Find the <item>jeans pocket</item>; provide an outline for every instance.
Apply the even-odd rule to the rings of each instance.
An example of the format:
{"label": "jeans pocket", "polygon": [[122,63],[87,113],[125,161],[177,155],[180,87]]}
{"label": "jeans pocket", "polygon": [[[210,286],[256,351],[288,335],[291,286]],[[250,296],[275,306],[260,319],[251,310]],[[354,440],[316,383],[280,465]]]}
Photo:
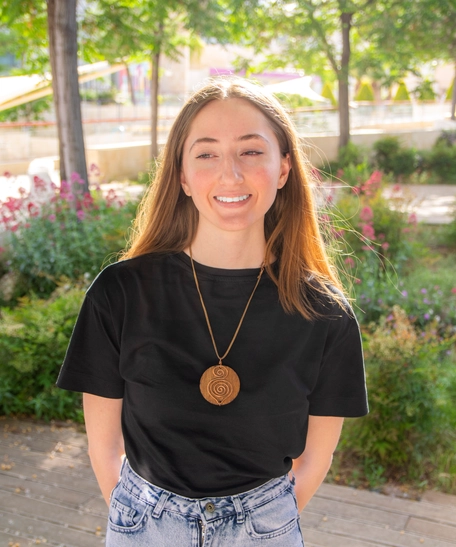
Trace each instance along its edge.
{"label": "jeans pocket", "polygon": [[259,539],[269,539],[289,533],[298,526],[298,514],[295,499],[291,489],[287,489],[277,497],[260,506],[254,508],[246,514],[246,528],[247,532],[252,538]]}
{"label": "jeans pocket", "polygon": [[128,490],[127,491],[120,482],[113,491],[111,495],[111,500],[109,509],[108,524],[111,529],[115,531],[130,532],[135,532],[145,524],[147,512],[149,505],[131,494]]}

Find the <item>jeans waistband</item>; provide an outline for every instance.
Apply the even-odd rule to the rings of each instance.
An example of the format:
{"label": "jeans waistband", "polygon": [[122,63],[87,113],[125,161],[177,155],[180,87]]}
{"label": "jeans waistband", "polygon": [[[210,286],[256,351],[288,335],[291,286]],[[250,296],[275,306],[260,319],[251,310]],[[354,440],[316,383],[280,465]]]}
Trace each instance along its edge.
{"label": "jeans waistband", "polygon": [[239,524],[243,522],[245,513],[256,507],[264,504],[281,495],[284,491],[293,487],[295,478],[290,479],[288,474],[271,480],[260,486],[240,494],[220,497],[187,498],[161,488],[148,482],[137,474],[131,467],[127,459],[125,459],[122,466],[120,483],[130,494],[145,503],[154,507],[152,516],[159,518],[164,510],[175,512],[188,517],[201,518],[208,522],[220,518],[225,518],[235,513]]}

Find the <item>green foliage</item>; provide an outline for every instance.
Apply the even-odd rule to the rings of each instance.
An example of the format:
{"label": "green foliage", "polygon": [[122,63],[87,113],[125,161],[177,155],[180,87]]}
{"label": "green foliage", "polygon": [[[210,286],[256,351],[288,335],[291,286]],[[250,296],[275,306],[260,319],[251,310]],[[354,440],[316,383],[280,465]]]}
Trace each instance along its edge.
{"label": "green foliage", "polygon": [[358,93],[355,98],[356,101],[374,101],[375,99],[373,89],[371,84],[367,82],[363,82],[365,83],[362,83],[358,92]]}
{"label": "green foliage", "polygon": [[0,317],[0,414],[23,414],[32,415],[45,420],[56,419],[70,419],[82,422],[81,395],[56,388],[55,384],[84,294],[84,288],[68,285],[58,288],[49,300],[41,300],[35,297],[23,297],[15,309],[2,309]]}
{"label": "green foliage", "polygon": [[381,320],[371,333],[365,332],[365,353],[368,390],[370,394],[370,414],[362,419],[348,422],[342,436],[341,447],[369,466],[382,467],[388,478],[425,481],[437,475],[434,455],[437,450],[446,451],[455,466],[456,442],[456,416],[453,399],[456,382],[456,356],[454,350],[456,339],[454,334],[444,338],[436,334],[433,325],[418,335],[406,314],[399,306],[395,306],[390,316]]}
{"label": "green foliage", "polygon": [[[91,194],[78,195],[63,181],[60,193],[55,193],[48,202],[42,203],[38,198],[36,203],[23,199],[11,198],[0,207],[0,211],[4,211],[3,224],[7,231],[8,262],[10,270],[20,274],[16,295],[35,293],[40,296],[47,296],[54,290],[62,277],[73,280],[79,279],[84,276],[90,279],[94,277],[107,262],[125,246],[125,237],[136,207],[135,203],[122,201],[113,190],[105,197],[95,193],[95,199]],[[45,184],[42,180],[38,188],[45,192]]]}
{"label": "green foliage", "polygon": [[396,94],[393,99],[393,101],[410,101],[410,96],[408,91],[404,82],[400,82]]}
{"label": "green foliage", "polygon": [[314,102],[307,98],[297,94],[275,93],[276,97],[280,100],[285,107],[290,110],[294,110],[299,108],[312,106]]}
{"label": "green foliage", "polygon": [[414,89],[413,93],[417,100],[422,101],[430,101],[435,100],[436,96],[433,88],[433,84],[429,79],[425,79]]}
{"label": "green foliage", "polygon": [[453,92],[454,86],[454,80],[453,80],[450,86],[447,91],[445,99],[447,100],[445,101],[452,101]]}
{"label": "green foliage", "polygon": [[112,89],[106,90],[98,91],[94,89],[80,89],[80,96],[82,101],[93,102],[100,104],[109,104],[115,102],[116,94],[117,92],[115,88],[110,88]]}
{"label": "green foliage", "polygon": [[414,173],[418,165],[418,158],[416,150],[402,147],[397,137],[384,137],[374,143],[373,147],[375,154],[375,164],[380,170],[386,174],[391,173],[396,176],[409,176]]}
{"label": "green foliage", "polygon": [[326,82],[321,93],[321,96],[329,100],[333,106],[337,106],[337,101],[334,95],[332,90],[332,86],[327,82]]}
{"label": "green foliage", "polygon": [[340,148],[338,154],[338,162],[339,168],[343,169],[351,165],[359,165],[365,162],[367,158],[367,154],[364,148],[350,141],[346,146]]}
{"label": "green foliage", "polygon": [[32,121],[39,121],[44,119],[44,114],[48,112],[52,106],[52,96],[48,96],[40,99],[1,111],[0,112],[0,122]]}
{"label": "green foliage", "polygon": [[423,167],[438,178],[440,183],[456,184],[456,146],[450,147],[444,144],[440,144],[433,147],[430,151],[425,154]]}
{"label": "green foliage", "polygon": [[456,146],[456,130],[443,130],[439,137],[437,139],[435,145],[437,146],[441,145],[452,146]]}

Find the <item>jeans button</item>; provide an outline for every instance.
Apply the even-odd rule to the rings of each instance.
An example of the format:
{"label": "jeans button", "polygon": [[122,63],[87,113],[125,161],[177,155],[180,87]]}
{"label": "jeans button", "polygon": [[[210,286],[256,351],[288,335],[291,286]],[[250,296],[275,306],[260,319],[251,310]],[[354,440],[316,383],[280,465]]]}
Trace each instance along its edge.
{"label": "jeans button", "polygon": [[210,513],[213,513],[215,510],[215,505],[212,503],[210,502],[205,505],[205,510]]}

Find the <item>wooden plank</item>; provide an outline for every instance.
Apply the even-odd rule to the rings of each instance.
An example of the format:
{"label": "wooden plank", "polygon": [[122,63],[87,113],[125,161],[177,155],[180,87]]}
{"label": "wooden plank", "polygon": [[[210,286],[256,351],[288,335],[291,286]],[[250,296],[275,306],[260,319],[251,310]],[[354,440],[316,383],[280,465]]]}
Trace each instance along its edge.
{"label": "wooden plank", "polygon": [[54,524],[44,520],[31,518],[23,515],[11,514],[0,511],[0,529],[7,538],[7,542],[0,544],[6,547],[11,543],[18,542],[21,547],[31,545],[47,545],[71,547],[101,547],[104,543],[105,529],[95,530],[90,532],[73,529],[69,527]]}
{"label": "wooden plank", "polygon": [[72,528],[94,533],[98,527],[104,528],[105,524],[105,518],[85,512],[81,510],[75,510],[69,507],[52,503],[47,501],[31,499],[15,494],[0,491],[0,509],[3,513],[14,514],[25,517],[32,515],[38,520],[59,526]]}
{"label": "wooden plank", "polygon": [[435,523],[411,517],[407,525],[406,530],[415,533],[446,540],[451,541],[456,545],[456,525],[452,526]]}
{"label": "wooden plank", "polygon": [[440,506],[422,501],[415,501],[402,499],[362,490],[358,490],[348,487],[331,485],[324,483],[318,491],[316,496],[336,501],[343,501],[365,507],[378,508],[383,508],[399,514],[425,518],[437,522],[451,524],[456,522],[456,513],[453,507],[449,506]]}
{"label": "wooden plank", "polygon": [[366,523],[361,523],[328,516],[327,520],[320,523],[319,530],[355,539],[392,547],[454,547],[455,543],[428,537],[423,535],[419,535],[401,530],[403,531],[392,530],[388,528]]}
{"label": "wooden plank", "polygon": [[435,491],[429,491],[423,493],[422,497],[422,501],[430,503],[435,503],[441,505],[448,505],[456,507],[456,496]]}
{"label": "wooden plank", "polygon": [[371,522],[380,525],[386,526],[392,529],[401,530],[405,527],[408,519],[408,515],[400,514],[382,509],[367,507],[361,505],[349,503],[344,501],[330,500],[318,497],[314,497],[309,503],[305,510],[325,516],[339,517],[362,522]]}
{"label": "wooden plank", "polygon": [[312,545],[316,545],[319,547],[378,547],[385,544],[374,543],[367,541],[344,537],[319,530],[309,529],[302,528],[305,545],[305,547],[309,547]]}

